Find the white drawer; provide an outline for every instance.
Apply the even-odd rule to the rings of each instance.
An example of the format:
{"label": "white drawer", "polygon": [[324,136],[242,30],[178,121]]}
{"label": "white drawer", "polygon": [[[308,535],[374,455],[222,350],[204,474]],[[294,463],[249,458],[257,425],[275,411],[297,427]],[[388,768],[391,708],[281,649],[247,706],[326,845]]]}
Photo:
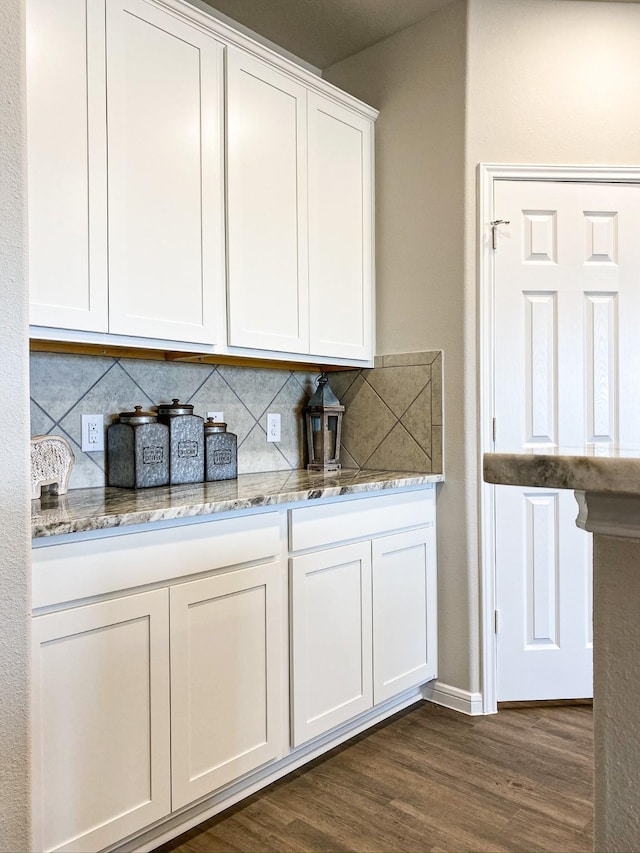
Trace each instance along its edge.
{"label": "white drawer", "polygon": [[159,583],[195,574],[255,561],[271,559],[280,555],[282,546],[280,515],[276,511],[247,516],[211,521],[102,538],[63,543],[34,549],[32,553],[33,577],[33,605],[34,609],[146,585]]}
{"label": "white drawer", "polygon": [[293,552],[361,538],[369,538],[412,527],[433,525],[435,517],[435,488],[431,485],[422,489],[414,491],[363,497],[358,499],[290,509],[290,547]]}

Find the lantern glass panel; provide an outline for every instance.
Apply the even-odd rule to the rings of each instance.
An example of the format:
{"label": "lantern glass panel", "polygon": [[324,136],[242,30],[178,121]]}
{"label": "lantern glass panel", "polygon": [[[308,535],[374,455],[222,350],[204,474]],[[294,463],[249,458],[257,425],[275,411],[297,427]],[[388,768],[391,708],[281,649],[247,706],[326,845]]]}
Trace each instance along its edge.
{"label": "lantern glass panel", "polygon": [[313,461],[322,460],[322,418],[319,416],[311,416],[310,418],[312,441]]}
{"label": "lantern glass panel", "polygon": [[329,459],[334,459],[336,455],[336,437],[338,425],[338,419],[337,415],[328,415],[328,443],[327,454]]}

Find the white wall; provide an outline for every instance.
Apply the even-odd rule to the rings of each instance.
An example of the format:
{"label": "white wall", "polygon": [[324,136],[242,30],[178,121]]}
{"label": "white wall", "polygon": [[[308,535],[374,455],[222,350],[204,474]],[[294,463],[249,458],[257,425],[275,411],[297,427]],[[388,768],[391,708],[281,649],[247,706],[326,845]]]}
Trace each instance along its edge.
{"label": "white wall", "polygon": [[0,555],[0,850],[30,850],[29,654],[30,572],[30,543],[28,473],[29,432],[28,423],[27,293],[25,251],[24,45],[24,0],[0,0],[0,188],[0,316],[2,324],[0,338],[0,392],[4,414],[0,421],[0,447],[2,451],[0,482],[0,517],[2,521],[2,541]]}
{"label": "white wall", "polygon": [[[440,680],[471,692],[478,689],[477,569],[475,559],[476,542],[467,538],[466,531],[476,523],[465,517],[465,475],[464,459],[465,413],[463,408],[464,366],[463,316],[464,312],[463,228],[464,216],[464,121],[466,16],[464,0],[456,0],[421,22],[324,71],[324,77],[382,111],[376,125],[376,210],[377,352],[381,354],[438,348],[444,350],[445,463],[446,481],[438,496],[440,651]],[[470,414],[469,433],[475,434],[474,413]]]}

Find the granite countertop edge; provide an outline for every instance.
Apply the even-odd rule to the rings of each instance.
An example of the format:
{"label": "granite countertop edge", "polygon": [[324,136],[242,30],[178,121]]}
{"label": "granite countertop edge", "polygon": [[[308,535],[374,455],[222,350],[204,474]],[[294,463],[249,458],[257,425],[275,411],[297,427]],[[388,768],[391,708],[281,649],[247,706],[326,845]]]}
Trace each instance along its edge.
{"label": "granite countertop edge", "polygon": [[614,451],[606,455],[596,455],[591,451],[559,451],[551,453],[532,452],[484,453],[483,470],[485,481],[494,484],[566,489],[607,494],[640,495],[640,450]]}
{"label": "granite countertop edge", "polygon": [[167,521],[339,496],[397,489],[442,482],[444,474],[393,471],[387,472],[362,469],[344,469],[330,474],[318,474],[300,470],[240,475],[236,480],[139,490],[108,488],[78,489],[61,496],[45,496],[32,502],[32,539],[116,528],[153,522]]}

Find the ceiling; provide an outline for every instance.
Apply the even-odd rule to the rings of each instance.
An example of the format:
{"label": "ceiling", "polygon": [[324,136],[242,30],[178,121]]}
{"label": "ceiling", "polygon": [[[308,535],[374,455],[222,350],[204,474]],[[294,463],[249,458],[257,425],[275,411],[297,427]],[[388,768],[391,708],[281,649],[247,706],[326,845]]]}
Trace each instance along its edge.
{"label": "ceiling", "polygon": [[433,11],[445,5],[450,0],[205,0],[215,9],[318,68],[323,69],[423,19]]}

